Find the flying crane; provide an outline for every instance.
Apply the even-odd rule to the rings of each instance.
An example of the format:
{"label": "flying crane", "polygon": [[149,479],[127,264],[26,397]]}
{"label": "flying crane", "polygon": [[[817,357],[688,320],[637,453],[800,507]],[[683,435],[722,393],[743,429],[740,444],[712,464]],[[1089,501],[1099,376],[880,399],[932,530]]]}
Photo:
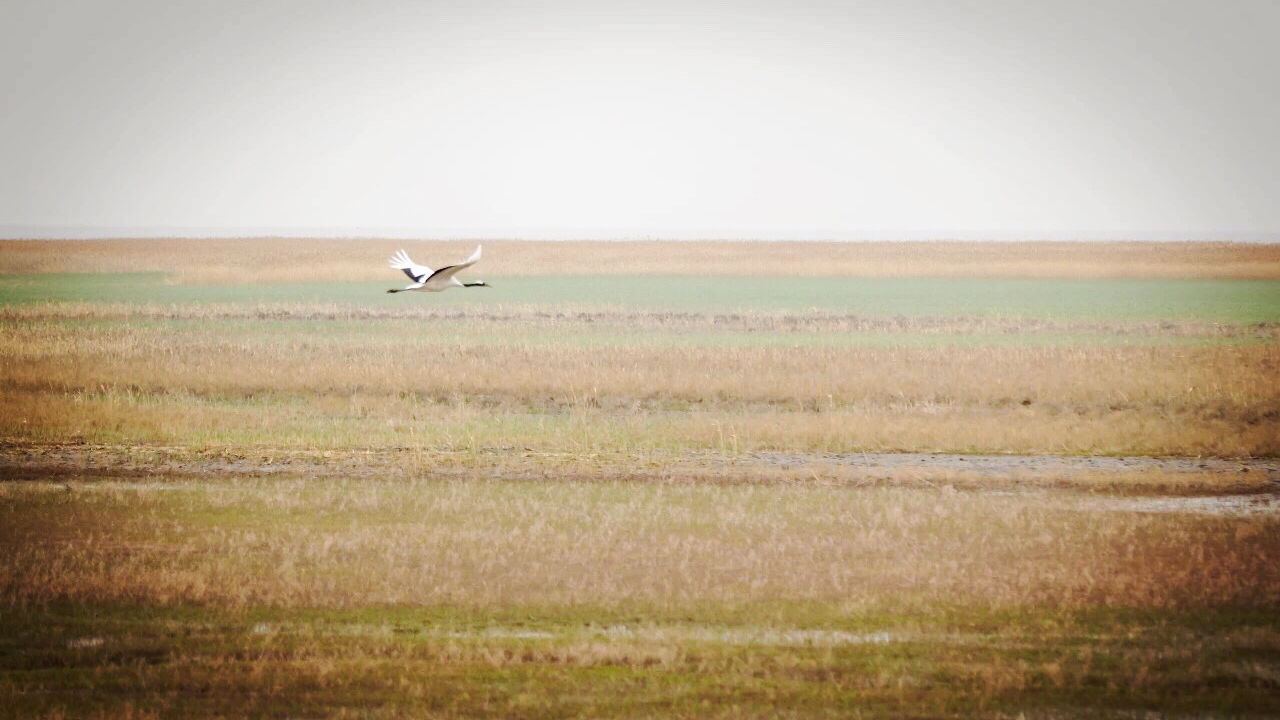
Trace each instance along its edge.
{"label": "flying crane", "polygon": [[461,282],[455,277],[456,273],[480,261],[482,249],[480,245],[467,260],[460,263],[446,266],[434,271],[429,267],[414,263],[402,248],[388,260],[390,267],[402,270],[414,283],[403,288],[386,290],[390,293],[413,291],[441,292],[453,287],[490,287],[485,281]]}

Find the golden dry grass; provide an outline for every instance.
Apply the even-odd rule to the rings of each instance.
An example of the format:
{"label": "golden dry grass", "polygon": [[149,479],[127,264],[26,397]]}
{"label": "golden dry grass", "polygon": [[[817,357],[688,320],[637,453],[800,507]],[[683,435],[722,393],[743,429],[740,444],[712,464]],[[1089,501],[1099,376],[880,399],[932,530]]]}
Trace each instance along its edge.
{"label": "golden dry grass", "polygon": [[[98,442],[336,448],[402,446],[425,448],[526,447],[539,451],[752,450],[858,451],[896,450],[1252,456],[1275,454],[1280,430],[1280,345],[1265,343],[902,346],[891,341],[919,335],[913,327],[873,326],[873,345],[825,346],[832,321],[781,330],[786,343],[761,345],[753,327],[738,334],[706,318],[465,313],[325,322],[323,333],[275,314],[252,318],[202,309],[100,315],[74,304],[8,312],[0,321],[0,433],[12,440],[80,439]],[[1181,328],[1192,339],[1222,337],[1192,324]],[[1142,328],[1121,323],[1105,331],[1125,336]],[[1008,321],[994,321],[981,332],[1004,333]],[[771,320],[743,316],[740,323],[768,325]],[[976,321],[955,321],[960,333]],[[925,333],[948,331],[925,323]]]}
{"label": "golden dry grass", "polygon": [[857,489],[814,486],[471,482],[250,480],[209,483],[0,485],[0,505],[29,509],[11,518],[0,557],[0,602],[13,608],[53,602],[347,608],[388,605],[531,606],[619,606],[677,611],[709,604],[728,609],[777,600],[836,602],[848,612],[957,603],[973,607],[1088,606],[1171,608],[1274,605],[1280,601],[1280,538],[1274,518],[1246,519],[1099,511],[1073,495],[997,495],[941,489]]}
{"label": "golden dry grass", "polygon": [[[520,242],[487,240],[484,273],[489,276],[580,274],[694,274],[766,276],[1116,278],[1183,278],[1280,279],[1280,246],[1221,243],[1089,243],[881,242],[877,243],[761,242]],[[261,238],[257,239],[213,239],[38,241],[0,240],[0,273],[155,271],[169,273],[173,281],[190,284],[386,280],[385,257],[404,246],[414,258],[433,266],[468,255],[476,242],[462,241],[341,240]]]}

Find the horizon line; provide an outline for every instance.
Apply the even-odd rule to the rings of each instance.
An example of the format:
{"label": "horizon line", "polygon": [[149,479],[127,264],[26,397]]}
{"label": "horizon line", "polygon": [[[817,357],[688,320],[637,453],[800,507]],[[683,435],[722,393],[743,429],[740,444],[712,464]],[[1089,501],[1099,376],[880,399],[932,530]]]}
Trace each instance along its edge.
{"label": "horizon line", "polygon": [[544,233],[462,230],[398,227],[268,226],[139,226],[0,224],[0,240],[244,239],[262,238],[462,241],[631,242],[1191,242],[1280,243],[1280,231],[1175,231],[1159,230],[1122,232],[1112,231],[874,231],[759,233],[717,231],[701,232],[641,233],[574,231]]}

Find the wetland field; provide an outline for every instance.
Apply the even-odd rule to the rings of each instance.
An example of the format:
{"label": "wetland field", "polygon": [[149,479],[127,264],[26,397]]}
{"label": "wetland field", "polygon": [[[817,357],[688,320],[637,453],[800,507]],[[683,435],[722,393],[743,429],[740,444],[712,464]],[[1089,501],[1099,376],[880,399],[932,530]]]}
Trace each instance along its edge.
{"label": "wetland field", "polygon": [[0,717],[1264,717],[1280,715],[1280,246],[1201,243],[1020,243],[485,242],[485,259],[465,274],[493,287],[387,295],[406,280],[385,261],[399,247],[432,266],[470,254],[474,242],[261,239],[207,240],[0,241],[0,691]]}

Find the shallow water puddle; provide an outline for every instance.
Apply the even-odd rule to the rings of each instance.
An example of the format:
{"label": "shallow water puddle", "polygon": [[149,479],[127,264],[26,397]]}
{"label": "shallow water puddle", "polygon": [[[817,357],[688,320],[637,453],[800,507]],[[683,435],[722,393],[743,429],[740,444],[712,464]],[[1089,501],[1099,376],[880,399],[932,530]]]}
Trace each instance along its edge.
{"label": "shallow water puddle", "polygon": [[1202,497],[1115,498],[1094,500],[1087,504],[1092,508],[1107,511],[1162,513],[1179,513],[1230,516],[1280,516],[1280,492],[1265,494],[1237,495]]}

